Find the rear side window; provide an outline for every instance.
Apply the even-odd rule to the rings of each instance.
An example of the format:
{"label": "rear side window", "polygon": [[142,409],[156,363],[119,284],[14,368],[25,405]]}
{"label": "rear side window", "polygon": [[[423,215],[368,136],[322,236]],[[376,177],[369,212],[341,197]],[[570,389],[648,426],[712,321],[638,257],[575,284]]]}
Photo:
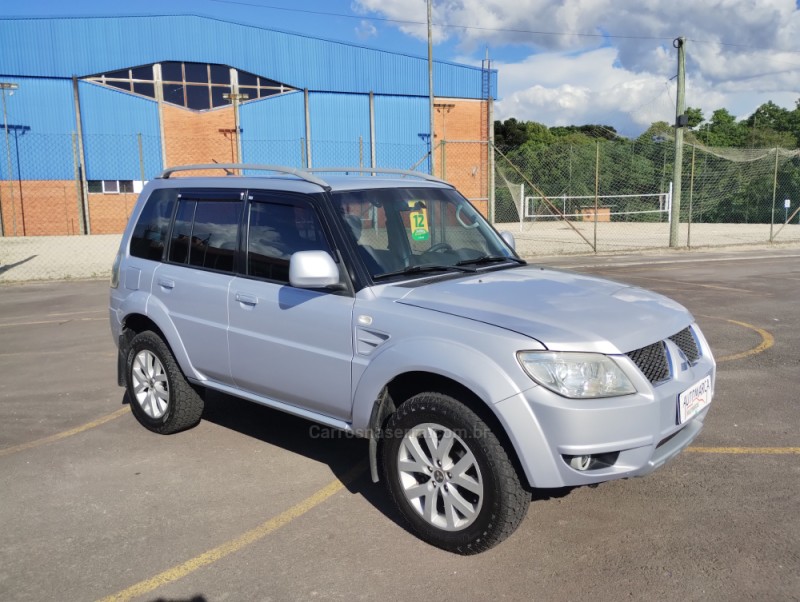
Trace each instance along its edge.
{"label": "rear side window", "polygon": [[243,203],[237,199],[214,198],[215,195],[195,195],[182,193],[179,201],[171,238],[169,254],[169,261],[217,271],[233,272],[235,255],[238,244],[238,232]]}
{"label": "rear side window", "polygon": [[174,189],[160,189],[154,191],[148,199],[135,227],[130,242],[130,254],[135,257],[158,261],[162,259],[170,222],[177,198],[178,191]]}
{"label": "rear side window", "polygon": [[247,258],[247,275],[287,283],[289,279],[289,262],[292,254],[299,251],[314,250],[323,250],[331,254],[331,250],[315,211],[304,203],[261,202],[256,200],[250,204],[248,227]]}

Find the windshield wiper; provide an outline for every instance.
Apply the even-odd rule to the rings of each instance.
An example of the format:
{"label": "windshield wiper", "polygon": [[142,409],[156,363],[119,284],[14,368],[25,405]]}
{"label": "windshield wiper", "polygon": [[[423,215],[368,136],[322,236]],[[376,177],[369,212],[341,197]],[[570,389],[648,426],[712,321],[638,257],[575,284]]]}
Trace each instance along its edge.
{"label": "windshield wiper", "polygon": [[476,272],[476,268],[469,268],[457,265],[423,264],[408,266],[400,270],[393,271],[379,274],[373,276],[373,280],[378,280],[395,276],[427,272],[442,271],[454,271],[472,273]]}
{"label": "windshield wiper", "polygon": [[463,260],[456,263],[457,266],[474,265],[479,265],[493,263],[510,261],[522,265],[527,265],[526,261],[516,257],[496,255],[484,255],[474,259]]}

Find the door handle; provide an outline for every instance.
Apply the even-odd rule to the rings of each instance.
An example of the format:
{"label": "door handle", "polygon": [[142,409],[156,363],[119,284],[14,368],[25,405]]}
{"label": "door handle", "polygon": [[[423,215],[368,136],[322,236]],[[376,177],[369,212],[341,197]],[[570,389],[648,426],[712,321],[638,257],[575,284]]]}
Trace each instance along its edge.
{"label": "door handle", "polygon": [[172,290],[175,286],[175,281],[164,278],[159,278],[158,283],[162,288]]}
{"label": "door handle", "polygon": [[255,296],[237,292],[235,295],[235,299],[240,303],[251,306],[255,306],[258,302],[258,298]]}

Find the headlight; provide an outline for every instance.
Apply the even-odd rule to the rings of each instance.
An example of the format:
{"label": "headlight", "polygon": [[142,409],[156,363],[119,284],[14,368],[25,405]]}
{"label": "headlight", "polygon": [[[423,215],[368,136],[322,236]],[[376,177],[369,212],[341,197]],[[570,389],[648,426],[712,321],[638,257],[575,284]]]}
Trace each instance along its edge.
{"label": "headlight", "polygon": [[635,393],[636,389],[615,362],[605,355],[592,353],[551,352],[541,351],[518,352],[518,359],[527,373],[535,382],[560,395],[570,398],[596,398],[617,396]]}

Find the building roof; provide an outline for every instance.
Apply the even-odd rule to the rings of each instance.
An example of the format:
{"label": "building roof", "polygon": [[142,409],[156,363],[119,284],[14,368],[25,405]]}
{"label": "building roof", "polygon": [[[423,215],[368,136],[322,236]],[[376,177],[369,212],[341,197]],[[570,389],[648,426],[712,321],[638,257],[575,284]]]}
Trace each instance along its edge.
{"label": "building roof", "polygon": [[[421,96],[428,95],[428,67],[426,58],[414,56],[194,15],[170,15],[73,18],[22,18],[0,19],[0,76],[58,78],[81,77],[164,61],[179,61],[224,64],[298,88],[316,91]],[[441,61],[434,61],[434,94],[439,97],[482,98],[486,95],[482,69],[476,67]],[[490,73],[490,94],[496,96],[496,71]]]}

